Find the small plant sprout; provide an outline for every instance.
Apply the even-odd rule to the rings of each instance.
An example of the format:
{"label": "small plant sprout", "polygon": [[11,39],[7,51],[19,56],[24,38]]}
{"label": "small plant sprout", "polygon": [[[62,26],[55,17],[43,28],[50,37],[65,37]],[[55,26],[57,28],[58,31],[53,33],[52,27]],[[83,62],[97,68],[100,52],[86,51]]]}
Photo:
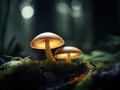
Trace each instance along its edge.
{"label": "small plant sprout", "polygon": [[69,46],[65,46],[67,47],[62,47],[57,50],[56,50],[55,54],[55,58],[60,59],[66,59],[67,64],[68,63],[71,63],[71,58],[75,58],[83,54],[81,50],[75,47]]}
{"label": "small plant sprout", "polygon": [[38,35],[32,40],[30,45],[32,48],[39,49],[45,49],[45,51],[47,59],[53,61],[51,62],[56,62],[55,58],[53,57],[51,49],[58,47],[64,44],[64,40],[58,35],[50,32],[45,32],[43,33],[42,33]]}

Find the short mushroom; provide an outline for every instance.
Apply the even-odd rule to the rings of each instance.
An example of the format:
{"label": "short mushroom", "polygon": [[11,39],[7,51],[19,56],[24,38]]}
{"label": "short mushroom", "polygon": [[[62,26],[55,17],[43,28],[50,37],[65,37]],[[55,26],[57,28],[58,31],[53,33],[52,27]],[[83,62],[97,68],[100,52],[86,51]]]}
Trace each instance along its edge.
{"label": "short mushroom", "polygon": [[66,59],[67,64],[68,63],[71,63],[71,58],[75,58],[83,54],[81,50],[75,47],[69,46],[65,46],[67,47],[62,47],[55,51],[55,58],[60,59]]}
{"label": "short mushroom", "polygon": [[47,59],[51,60],[52,62],[56,62],[56,61],[52,54],[51,49],[58,47],[64,44],[64,40],[58,35],[50,32],[46,32],[42,33],[38,35],[32,40],[30,45],[32,48],[39,49],[45,49],[45,54],[46,52]]}

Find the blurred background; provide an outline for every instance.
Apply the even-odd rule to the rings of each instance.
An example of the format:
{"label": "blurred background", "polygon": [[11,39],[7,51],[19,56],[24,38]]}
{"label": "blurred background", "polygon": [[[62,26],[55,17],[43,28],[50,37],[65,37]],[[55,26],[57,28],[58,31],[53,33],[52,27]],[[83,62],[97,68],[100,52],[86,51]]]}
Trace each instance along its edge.
{"label": "blurred background", "polygon": [[[46,32],[52,32],[57,34],[61,36],[65,41],[64,47],[65,46],[74,46],[80,48],[83,52],[84,53],[88,53],[92,51],[93,50],[103,49],[111,46],[110,39],[112,42],[112,44],[116,45],[120,44],[120,1],[118,0],[0,0],[0,57],[3,57],[3,55],[18,56],[22,57],[26,56],[30,56],[34,58],[45,59],[44,50],[37,50],[33,49],[30,47],[30,43],[35,36],[41,33]],[[112,53],[117,52],[114,50],[110,50],[114,52]],[[55,48],[53,51],[54,52]]]}

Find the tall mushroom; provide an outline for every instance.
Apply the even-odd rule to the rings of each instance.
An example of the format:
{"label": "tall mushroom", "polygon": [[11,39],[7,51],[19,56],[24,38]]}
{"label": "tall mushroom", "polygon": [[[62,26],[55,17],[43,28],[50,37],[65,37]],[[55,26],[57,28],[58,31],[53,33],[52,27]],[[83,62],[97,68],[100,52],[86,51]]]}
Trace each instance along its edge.
{"label": "tall mushroom", "polygon": [[74,58],[79,56],[83,54],[81,50],[75,47],[69,46],[65,46],[67,47],[62,47],[55,51],[55,58],[60,59],[66,59],[67,64],[68,63],[71,63],[71,58]]}
{"label": "tall mushroom", "polygon": [[50,32],[46,32],[42,33],[38,35],[32,40],[30,45],[32,48],[39,49],[45,49],[45,54],[46,52],[47,59],[51,60],[52,62],[56,62],[56,61],[52,54],[51,49],[58,47],[64,44],[64,40],[58,35]]}

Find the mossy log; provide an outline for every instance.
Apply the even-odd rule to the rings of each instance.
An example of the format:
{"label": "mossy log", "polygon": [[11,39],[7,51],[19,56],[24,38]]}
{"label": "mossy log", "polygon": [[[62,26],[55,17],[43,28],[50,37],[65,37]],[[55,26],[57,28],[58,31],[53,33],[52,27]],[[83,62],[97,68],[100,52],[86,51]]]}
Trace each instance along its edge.
{"label": "mossy log", "polygon": [[88,69],[85,63],[74,65],[76,64],[62,62],[54,63],[52,63],[47,60],[39,61],[41,60],[33,60],[27,57],[23,58],[19,58],[17,61],[13,59],[10,61],[5,63],[0,66],[0,90],[45,90],[49,87],[55,87],[59,85],[63,84],[67,82],[75,77],[81,75],[79,74],[85,73]]}

